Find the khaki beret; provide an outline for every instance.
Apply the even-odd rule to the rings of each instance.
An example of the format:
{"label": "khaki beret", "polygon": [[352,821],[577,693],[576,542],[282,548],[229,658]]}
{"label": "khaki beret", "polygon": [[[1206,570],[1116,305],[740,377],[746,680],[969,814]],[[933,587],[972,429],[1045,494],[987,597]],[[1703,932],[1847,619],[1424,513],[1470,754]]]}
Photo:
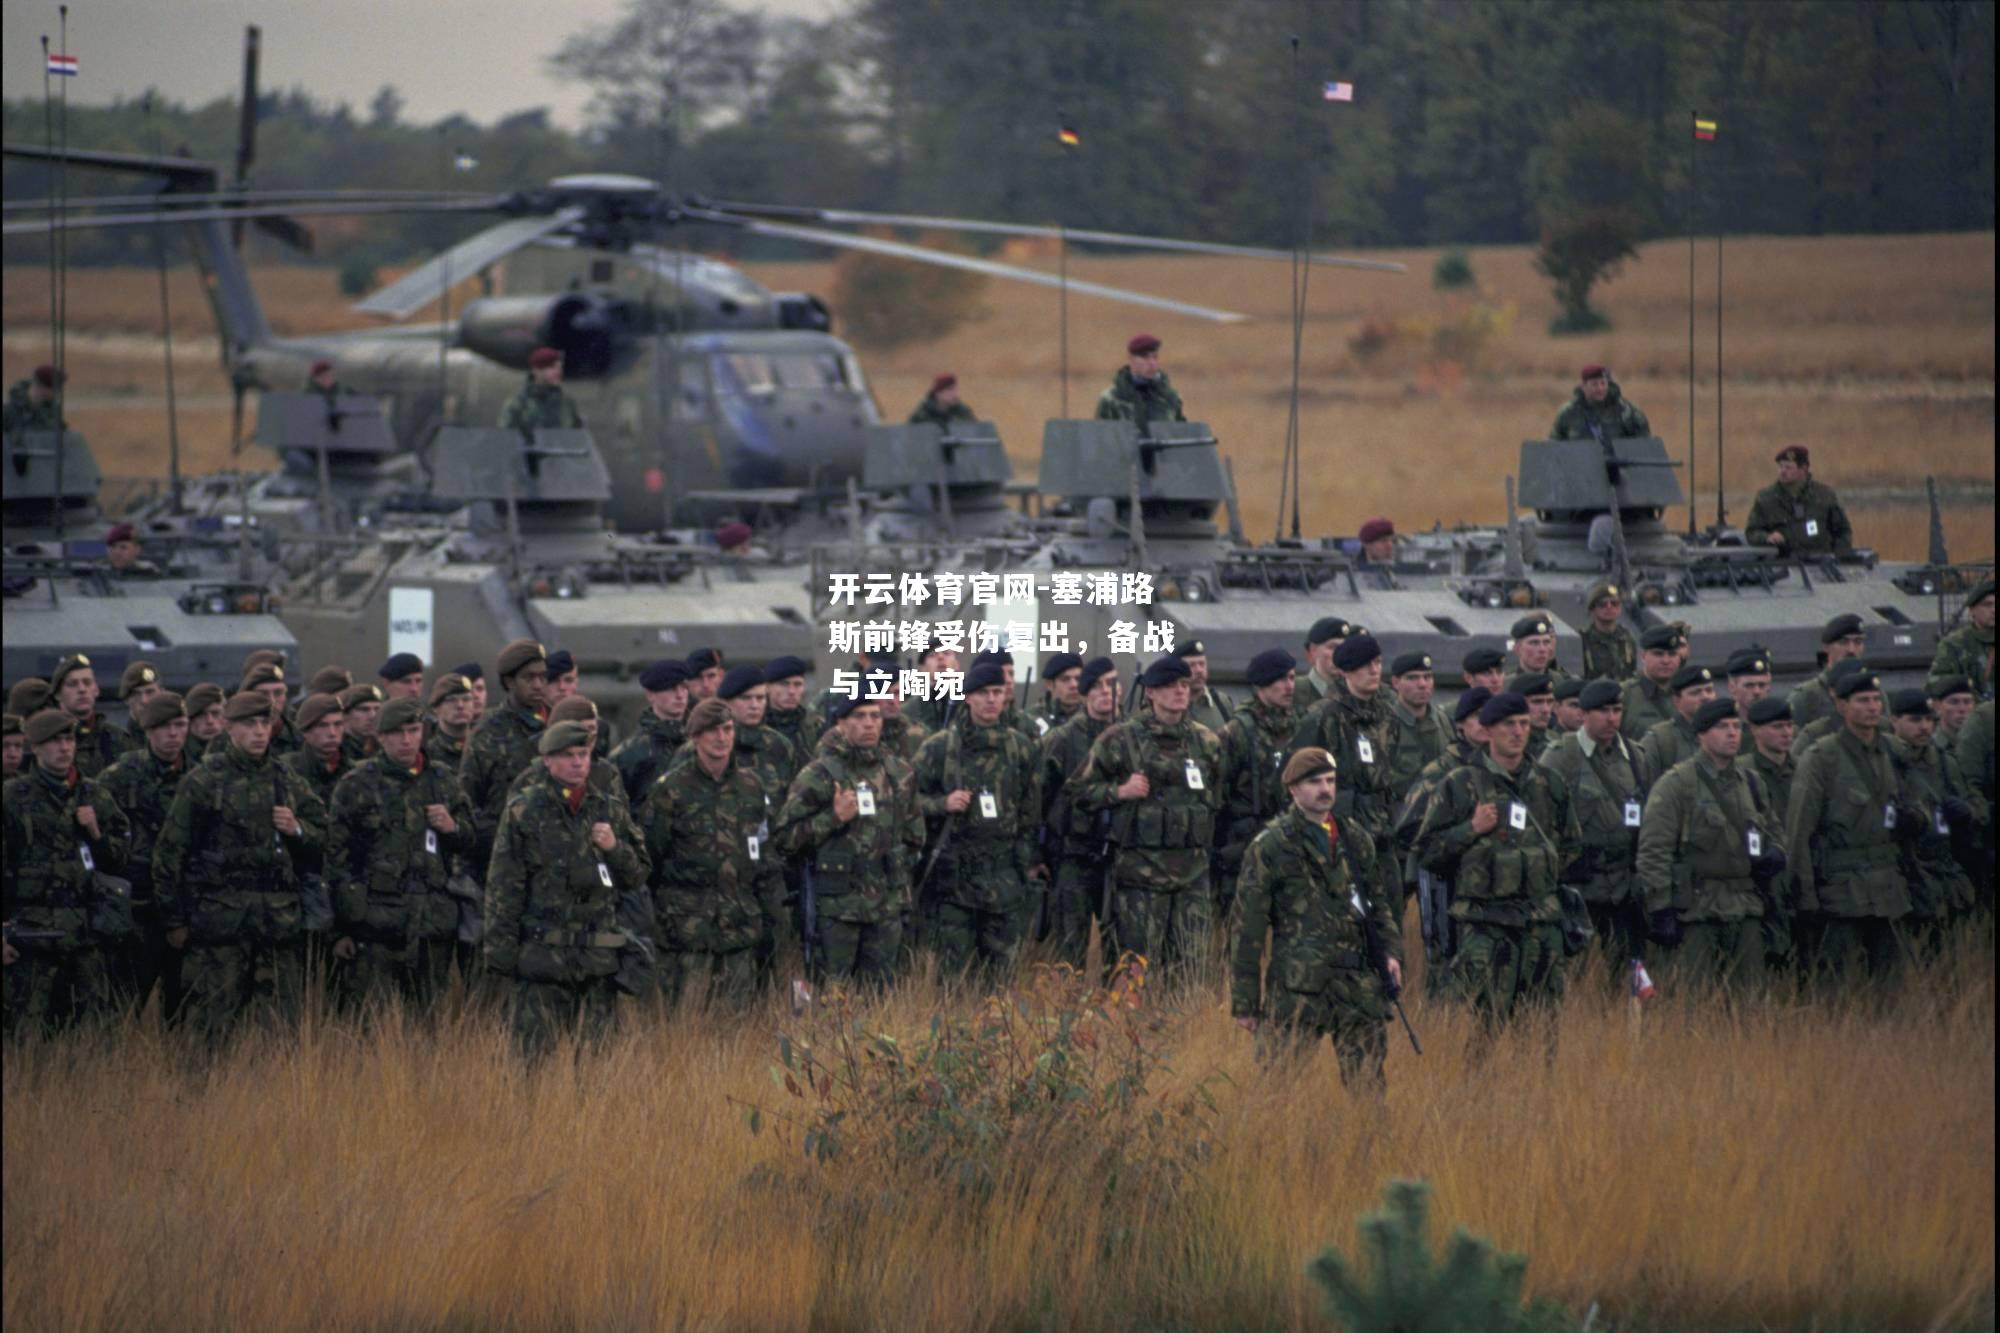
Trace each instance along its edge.
{"label": "khaki beret", "polygon": [[529,664],[537,662],[546,662],[547,654],[542,644],[530,639],[520,639],[510,643],[501,650],[497,660],[498,675],[504,679],[511,676]]}
{"label": "khaki beret", "polygon": [[687,716],[686,735],[691,739],[725,724],[733,723],[733,715],[727,704],[720,699],[709,698],[696,705]]}
{"label": "khaki beret", "polygon": [[472,694],[472,687],[467,678],[457,672],[446,672],[435,681],[430,692],[429,703],[433,708],[453,697]]}
{"label": "khaki beret", "polygon": [[571,722],[588,722],[597,720],[599,716],[598,709],[590,700],[580,695],[570,695],[558,702],[550,712],[548,721],[552,723]]}
{"label": "khaki beret", "polygon": [[0,715],[0,734],[9,736],[22,734],[23,726],[23,718],[13,713],[9,712]]}
{"label": "khaki beret", "polygon": [[295,719],[295,726],[302,732],[310,729],[331,714],[345,712],[337,695],[326,692],[317,692],[307,696],[298,708]]}
{"label": "khaki beret", "polygon": [[337,695],[350,688],[354,683],[352,675],[346,668],[335,665],[328,665],[315,672],[308,682],[307,689],[309,694],[326,694]]}
{"label": "khaki beret", "polygon": [[169,691],[162,691],[149,700],[141,707],[138,720],[143,730],[149,730],[187,718],[187,712],[182,695]]}
{"label": "khaki beret", "polygon": [[243,660],[243,670],[246,674],[253,668],[259,666],[274,666],[282,673],[286,665],[286,654],[280,650],[272,649],[256,649],[247,654]]}
{"label": "khaki beret", "polygon": [[268,698],[250,689],[245,689],[229,697],[224,706],[224,718],[231,722],[272,718],[275,707]]}
{"label": "khaki beret", "polygon": [[26,720],[23,730],[29,744],[36,746],[61,736],[74,734],[77,720],[65,710],[47,707],[35,713]]}
{"label": "khaki beret", "polygon": [[74,654],[64,658],[59,662],[49,678],[50,689],[52,694],[59,691],[64,680],[68,675],[80,670],[93,669],[89,658],[82,654]]}
{"label": "khaki beret", "polygon": [[46,705],[53,692],[48,681],[42,678],[30,677],[18,681],[8,692],[7,711],[23,719],[29,717]]}
{"label": "khaki beret", "polygon": [[1334,773],[1338,770],[1334,757],[1322,747],[1306,747],[1295,753],[1286,764],[1282,774],[1282,781],[1287,786],[1325,774]]}
{"label": "khaki beret", "polygon": [[201,714],[209,708],[223,704],[225,696],[220,686],[212,683],[204,682],[198,684],[188,691],[185,700],[187,711],[191,717]]}
{"label": "khaki beret", "polygon": [[590,731],[581,723],[572,721],[554,724],[544,731],[538,743],[538,752],[545,756],[578,746],[588,746],[591,742]]}
{"label": "khaki beret", "polygon": [[377,722],[378,733],[391,731],[423,722],[423,707],[416,699],[405,696],[390,701],[383,706]]}
{"label": "khaki beret", "polygon": [[152,663],[141,660],[136,660],[127,666],[121,676],[119,686],[119,695],[121,699],[127,698],[138,688],[159,683],[159,673]]}
{"label": "khaki beret", "polygon": [[250,691],[265,685],[286,683],[281,667],[268,663],[260,663],[247,668],[239,684],[239,692]]}
{"label": "khaki beret", "polygon": [[380,704],[385,697],[379,686],[371,682],[361,682],[353,685],[339,695],[339,702],[343,710],[351,710],[371,704]]}

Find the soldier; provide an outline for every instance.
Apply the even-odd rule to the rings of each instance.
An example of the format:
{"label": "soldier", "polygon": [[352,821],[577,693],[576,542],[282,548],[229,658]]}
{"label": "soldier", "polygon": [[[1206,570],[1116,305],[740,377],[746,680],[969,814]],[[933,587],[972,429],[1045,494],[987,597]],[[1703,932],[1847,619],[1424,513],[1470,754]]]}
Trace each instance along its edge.
{"label": "soldier", "polygon": [[306,381],[301,392],[317,394],[323,399],[330,415],[335,411],[335,401],[344,391],[338,380],[334,363],[328,358],[318,358],[311,363]]}
{"label": "soldier", "polygon": [[946,727],[923,742],[915,766],[918,809],[934,830],[926,878],[915,885],[920,915],[936,924],[931,937],[943,972],[953,975],[975,965],[989,983],[1010,975],[1023,931],[1033,923],[1029,879],[1047,880],[1037,844],[1043,802],[1034,744],[1001,721],[1009,699],[1001,667],[991,662],[975,666],[965,678],[965,706]]}
{"label": "soldier", "polygon": [[1393,566],[1395,559],[1395,530],[1391,519],[1378,516],[1369,519],[1362,524],[1357,534],[1359,561],[1363,566]]}
{"label": "soldier", "polygon": [[[905,763],[880,749],[881,709],[859,695],[835,696],[830,707],[837,730],[794,780],[774,833],[782,853],[809,869],[823,976],[883,986],[893,979],[912,890],[912,860],[922,846],[923,824],[915,804],[914,777]],[[806,935],[810,944],[816,926],[808,921]]]}
{"label": "soldier", "polygon": [[326,837],[326,809],[308,787],[270,754],[278,709],[264,692],[246,688],[224,704],[226,736],[179,785],[154,850],[153,881],[168,946],[186,951],[182,967],[187,992],[184,1010],[190,1028],[212,1048],[219,1045],[251,1003],[270,1001],[285,1020],[295,1018],[303,995],[304,925],[299,881],[319,864]]}
{"label": "soldier", "polygon": [[124,744],[125,752],[144,749],[146,744],[144,727],[141,718],[145,703],[152,697],[164,691],[157,669],[151,662],[136,660],[127,665],[120,678],[119,697],[127,711]]}
{"label": "soldier", "polygon": [[1601,942],[1613,985],[1622,984],[1625,966],[1642,958],[1645,932],[1635,865],[1643,808],[1657,776],[1639,747],[1628,742],[1621,733],[1622,699],[1618,685],[1604,679],[1587,684],[1578,700],[1583,726],[1548,749],[1538,762],[1563,780],[1577,814],[1582,850],[1562,879],[1582,896],[1595,935]]}
{"label": "soldier", "polygon": [[687,720],[693,760],[678,765],[648,788],[641,813],[652,870],[651,893],[657,933],[659,981],[666,1003],[718,1004],[741,1011],[757,997],[760,957],[774,952],[785,932],[784,879],[769,834],[769,804],[763,782],[740,763],[735,723],[727,704],[713,698],[694,707]]}
{"label": "soldier", "polygon": [[930,689],[927,696],[905,702],[904,713],[930,731],[939,730],[948,719],[956,704],[951,686],[957,684],[962,695],[962,676],[959,670],[959,653],[934,639],[930,639],[919,645],[916,657],[916,668],[930,678]]}
{"label": "soldier", "polygon": [[1639,674],[1625,681],[1623,691],[1623,733],[1628,740],[1640,742],[1652,727],[1675,716],[1670,685],[1679,669],[1679,634],[1669,626],[1653,626],[1642,635]]}
{"label": "soldier", "polygon": [[1331,692],[1336,675],[1333,659],[1341,643],[1356,631],[1345,619],[1329,616],[1315,621],[1307,633],[1305,644],[1307,674],[1297,681],[1293,707],[1302,716]]}
{"label": "soldier", "polygon": [[545,704],[551,710],[565,699],[577,693],[580,688],[580,674],[572,653],[566,649],[557,649],[546,657],[547,680],[544,693]]}
{"label": "soldier", "polygon": [[1954,756],[1934,746],[1935,718],[1923,689],[1898,690],[1890,700],[1892,734],[1887,746],[1899,780],[1900,800],[1923,814],[1924,828],[1903,847],[1903,868],[1912,900],[1911,928],[1919,949],[1929,953],[1942,943],[1944,932],[1971,914],[1976,900],[1974,887],[1956,851],[1957,844],[1973,842],[1976,828],[1989,822],[1985,802],[1969,789]]}
{"label": "soldier", "polygon": [[428,1014],[449,984],[458,923],[458,904],[446,887],[457,860],[475,845],[471,807],[453,770],[429,762],[423,751],[422,706],[406,695],[383,705],[376,729],[381,749],[338,783],[331,803],[328,876],[335,916],[335,955],[348,963],[344,978],[348,999],[356,1006],[396,994],[419,1014]]}
{"label": "soldier", "polygon": [[57,430],[63,427],[57,408],[57,388],[66,381],[66,373],[57,370],[53,365],[43,364],[35,367],[30,377],[11,386],[4,408],[4,421],[0,421],[0,431],[10,436],[22,430]]}
{"label": "soldier", "polygon": [[769,688],[764,725],[782,735],[791,745],[801,766],[816,748],[821,728],[805,706],[806,679],[811,670],[811,664],[796,656],[786,655],[771,659],[764,667],[763,680]]}
{"label": "soldier", "polygon": [[[1329,695],[1301,718],[1293,736],[1292,750],[1318,745],[1334,755],[1343,775],[1337,797],[1336,813],[1345,824],[1361,829],[1380,845],[1388,846],[1391,821],[1399,794],[1388,787],[1388,709],[1381,694],[1382,654],[1378,641],[1363,631],[1343,640],[1333,662],[1340,675]],[[1377,892],[1400,919],[1404,904],[1401,879],[1391,861],[1385,857],[1378,865],[1385,877]]]}
{"label": "soldier", "polygon": [[113,578],[145,578],[158,577],[162,572],[158,564],[142,558],[136,527],[129,523],[118,523],[109,528],[106,535],[106,552],[102,567]]}
{"label": "soldier", "polygon": [[685,660],[691,701],[696,703],[713,696],[724,675],[724,668],[720,651],[713,648],[699,648],[690,653]]}
{"label": "soldier", "polygon": [[563,355],[556,349],[542,345],[530,353],[528,379],[522,388],[503,408],[498,423],[500,429],[520,432],[525,436],[538,429],[585,429],[585,423],[574,402],[563,388]]}
{"label": "soldier", "polygon": [[1189,717],[1219,734],[1222,728],[1234,714],[1236,708],[1227,698],[1209,685],[1209,664],[1205,646],[1200,639],[1182,640],[1172,652],[1188,666],[1190,673],[1190,698]]}
{"label": "soldier", "polygon": [[[761,779],[773,812],[782,806],[792,780],[805,761],[782,735],[764,724],[769,689],[761,666],[742,664],[728,670],[714,695],[728,706],[732,715],[736,762]],[[685,742],[673,763],[691,762],[694,754]]]}
{"label": "soldier", "polygon": [[1506,682],[1506,690],[1523,696],[1529,706],[1530,729],[1527,762],[1535,763],[1554,741],[1555,696],[1549,676],[1539,672],[1514,674]]}
{"label": "soldier", "polygon": [[1903,947],[1898,925],[1911,911],[1908,883],[1899,865],[1900,844],[1921,834],[1925,823],[1920,812],[1900,802],[1893,762],[1878,732],[1884,708],[1879,677],[1864,670],[1845,676],[1836,688],[1836,706],[1843,725],[1837,736],[1803,756],[1794,783],[1787,826],[1800,913],[1824,917],[1820,964],[1834,972],[1862,958],[1873,975],[1887,976],[1897,969]]}
{"label": "soldier", "polygon": [[[308,679],[305,695],[324,694],[335,696],[336,700],[355,685],[352,673],[342,666],[330,664],[321,667]],[[297,709],[300,701],[292,701],[290,712],[296,725]]]}
{"label": "soldier", "polygon": [[[536,740],[543,772],[508,798],[493,838],[493,852],[486,871],[484,957],[489,972],[513,980],[513,1031],[518,1046],[532,1056],[545,1052],[562,1030],[579,1026],[588,1038],[603,1034],[615,1021],[618,992],[641,994],[641,940],[652,933],[649,856],[623,802],[590,784],[592,738],[581,722],[552,723]],[[503,655],[502,682],[545,664],[538,645],[517,641],[514,660]]]}
{"label": "soldier", "polygon": [[[1833,710],[1800,728],[1795,739],[1794,753],[1801,760],[1816,745],[1826,738],[1836,735],[1844,728],[1844,720],[1836,701]],[[1859,658],[1847,658],[1835,664],[1826,674],[1829,691],[1837,701],[1840,684],[1849,677],[1870,672],[1870,667]],[[1795,707],[1799,691],[1794,691],[1793,700]]]}
{"label": "soldier", "polygon": [[1483,1030],[1508,1020],[1524,1007],[1554,1008],[1563,995],[1568,944],[1562,923],[1566,914],[1558,888],[1580,851],[1581,836],[1566,785],[1554,773],[1525,763],[1529,729],[1527,700],[1505,692],[1487,699],[1478,715],[1487,735],[1485,755],[1449,773],[1432,799],[1417,838],[1417,855],[1424,868],[1449,880],[1458,942],[1451,969],[1454,991],[1474,1005]]}
{"label": "soldier", "polygon": [[55,706],[53,692],[47,680],[35,677],[27,677],[15,683],[9,690],[6,711],[24,719],[47,707]]}
{"label": "soldier", "polygon": [[1757,493],[1744,532],[1750,544],[1777,546],[1783,555],[1844,556],[1852,553],[1852,529],[1833,489],[1811,479],[1809,450],[1802,444],[1784,447],[1775,457],[1779,480]]}
{"label": "soldier", "polygon": [[1120,368],[1098,402],[1096,416],[1099,420],[1128,420],[1140,427],[1142,433],[1154,421],[1186,421],[1182,400],[1160,363],[1160,339],[1147,333],[1139,333],[1128,341],[1126,366]]}
{"label": "soldier", "polygon": [[460,673],[446,672],[431,686],[429,707],[435,722],[424,743],[425,762],[447,768],[456,775],[461,769],[472,731],[475,697],[470,682]]}
{"label": "soldier", "polygon": [[1764,917],[1779,914],[1773,886],[1787,868],[1783,828],[1762,783],[1737,759],[1743,725],[1732,700],[1710,698],[1697,711],[1693,724],[1699,738],[1697,753],[1659,776],[1645,810],[1639,838],[1638,867],[1650,939],[1663,949],[1684,980],[1747,990],[1762,984],[1768,942]]}
{"label": "soldier", "polygon": [[1470,649],[1462,658],[1461,673],[1467,688],[1485,688],[1490,695],[1504,692],[1506,678],[1504,654],[1500,650],[1488,647]]}
{"label": "soldier", "polygon": [[1254,656],[1245,673],[1253,692],[1251,699],[1220,732],[1225,790],[1223,819],[1215,857],[1216,920],[1225,921],[1248,846],[1266,824],[1284,810],[1287,798],[1281,772],[1299,719],[1291,706],[1296,687],[1296,660],[1281,649],[1268,649]]}
{"label": "soldier", "polygon": [[22,729],[22,719],[16,714],[9,712],[0,716],[0,781],[14,777],[21,771],[26,752],[25,738]]}
{"label": "soldier", "polygon": [[1767,695],[1750,706],[1744,718],[1752,745],[1747,759],[1749,768],[1769,794],[1774,815],[1782,820],[1788,814],[1796,767],[1793,757],[1794,726],[1789,706],[1785,700]]}
{"label": "soldier", "polygon": [[59,661],[50,678],[50,701],[75,719],[76,768],[86,777],[97,777],[129,747],[129,741],[122,729],[112,726],[95,707],[100,691],[89,658],[82,654],[73,654]]}
{"label": "soldier", "polygon": [[1083,664],[1077,685],[1082,700],[1078,715],[1051,732],[1040,747],[1045,832],[1042,845],[1053,868],[1049,914],[1050,932],[1058,958],[1081,970],[1086,965],[1091,921],[1107,900],[1105,893],[1109,856],[1107,841],[1108,816],[1078,808],[1068,785],[1071,777],[1081,771],[1097,738],[1118,720],[1118,678],[1111,658],[1101,656]]}
{"label": "soldier", "polygon": [[[1451,723],[1434,701],[1435,675],[1432,657],[1422,652],[1406,652],[1397,656],[1390,666],[1390,684],[1393,697],[1388,702],[1384,788],[1392,808],[1399,803],[1423,769],[1449,749],[1454,735]],[[1382,842],[1377,847],[1385,852],[1390,844]]]}
{"label": "soldier", "polygon": [[328,694],[310,694],[300,703],[297,723],[303,742],[300,749],[278,760],[303,781],[323,803],[330,803],[337,784],[357,763],[344,746],[345,713],[338,698]]}
{"label": "soldier", "polygon": [[1554,621],[1547,614],[1538,612],[1518,619],[1509,631],[1514,658],[1508,674],[1530,673],[1546,675],[1551,684],[1569,674],[1556,664],[1557,644]]}
{"label": "soldier", "polygon": [[1975,587],[1966,599],[1963,621],[1940,641],[1929,672],[1929,679],[1934,681],[1950,677],[1965,677],[1977,697],[1991,697],[1993,691],[1992,674],[1995,643],[1995,581],[1988,578]]}
{"label": "soldier", "polygon": [[[596,762],[595,755],[601,723],[599,712],[594,702],[579,694],[570,694],[548,709],[546,725],[552,727],[560,723],[577,723],[591,736],[594,760],[584,781],[591,790],[607,795],[630,814],[632,805],[625,791],[621,776],[608,762]],[[545,767],[537,762],[530,762],[516,776],[510,787],[510,797],[539,780]],[[682,746],[682,753],[687,753],[687,746]]]}
{"label": "soldier", "polygon": [[424,697],[424,662],[414,653],[403,652],[392,654],[377,670],[383,702],[401,697],[421,701]]}
{"label": "soldier", "polygon": [[481,663],[474,661],[459,665],[453,669],[454,673],[464,677],[472,687],[473,709],[469,725],[475,730],[484,719],[488,702],[488,692]]}
{"label": "soldier", "polygon": [[1623,596],[1618,585],[1609,581],[1596,583],[1588,591],[1585,604],[1589,619],[1581,635],[1581,676],[1586,679],[1604,679],[1622,681],[1635,675],[1638,669],[1639,647],[1630,630],[1621,623]]}
{"label": "soldier", "polygon": [[[1,913],[10,933],[5,945],[5,1026],[8,1033],[48,1031],[109,1011],[115,1002],[112,980],[112,951],[130,941],[115,917],[116,896],[97,877],[117,873],[127,860],[131,824],[107,788],[77,768],[76,717],[66,709],[46,708],[27,718],[22,731],[34,761],[4,785],[3,873],[0,877]],[[60,938],[25,941],[12,932],[61,932]]]}
{"label": "soldier", "polygon": [[267,748],[274,759],[301,749],[302,739],[285,709],[289,693],[282,661],[253,660],[258,655],[254,654],[246,662],[238,692],[256,693],[271,705],[271,733]]}
{"label": "soldier", "polygon": [[1083,770],[1069,780],[1070,797],[1079,811],[1110,813],[1111,940],[1104,952],[1108,971],[1125,952],[1140,954],[1170,980],[1200,958],[1211,924],[1210,856],[1221,799],[1221,747],[1213,732],[1186,717],[1190,672],[1182,659],[1169,655],[1154,660],[1140,677],[1150,709],[1108,729],[1095,742]]}
{"label": "soldier", "polygon": [[1683,666],[1670,680],[1670,696],[1674,715],[1649,729],[1642,740],[1642,748],[1654,773],[1663,775],[1682,761],[1693,756],[1700,747],[1693,723],[1701,706],[1715,698],[1714,675],[1707,667]]}
{"label": "soldier", "polygon": [[505,695],[505,704],[491,712],[478,727],[466,749],[460,777],[473,813],[476,842],[470,857],[475,874],[487,864],[510,786],[523,769],[534,761],[547,716],[544,700],[547,673],[545,648],[531,639],[513,640],[501,650],[497,663],[497,679]]}
{"label": "soldier", "polygon": [[1573,391],[1572,400],[1558,413],[1549,436],[1554,440],[1596,439],[1601,441],[1649,436],[1652,432],[1645,414],[1626,398],[1603,364],[1592,363],[1581,367],[1579,387]]}
{"label": "soldier", "polygon": [[1955,751],[1962,728],[1971,715],[1978,702],[1970,680],[1965,676],[1933,675],[1927,679],[1924,688],[1932,703],[1937,722],[1935,743],[1943,748]]}
{"label": "soldier", "polygon": [[[1334,756],[1310,746],[1293,754],[1282,773],[1291,808],[1271,820],[1251,843],[1238,884],[1231,956],[1231,1012],[1240,1026],[1256,1034],[1267,1015],[1273,1030],[1267,1052],[1295,1057],[1325,1037],[1333,1042],[1344,1084],[1383,1088],[1388,998],[1401,989],[1401,941],[1398,920],[1372,890],[1384,877],[1371,863],[1376,853],[1369,835],[1333,815],[1337,784]],[[1271,935],[1267,996],[1259,995],[1266,931]]]}
{"label": "soldier", "polygon": [[931,733],[905,714],[898,688],[898,676],[887,669],[877,668],[866,675],[864,698],[878,706],[882,715],[881,747],[913,768],[921,746]]}
{"label": "soldier", "polygon": [[955,423],[977,421],[976,416],[971,407],[960,399],[957,376],[948,372],[935,376],[926,395],[908,417],[909,424],[932,424],[947,430]]}
{"label": "soldier", "polygon": [[190,725],[187,755],[191,765],[200,762],[226,730],[223,715],[224,695],[220,685],[202,682],[190,689],[185,698]]}
{"label": "soldier", "polygon": [[1554,740],[1581,730],[1583,715],[1580,701],[1583,690],[1590,682],[1579,676],[1566,676],[1554,684],[1555,715],[1551,730]]}
{"label": "soldier", "polygon": [[1731,699],[1735,705],[1739,718],[1747,724],[1749,710],[1753,704],[1770,693],[1773,685],[1772,666],[1768,652],[1755,646],[1739,650],[1731,655],[1725,666]]}
{"label": "soldier", "polygon": [[1425,994],[1433,999],[1449,995],[1449,966],[1456,947],[1456,928],[1449,917],[1450,881],[1423,868],[1416,854],[1416,839],[1432,799],[1450,772],[1481,757],[1487,739],[1478,714],[1492,694],[1485,686],[1473,686],[1461,694],[1453,707],[1453,738],[1446,751],[1426,765],[1402,797],[1393,822],[1394,850],[1401,861],[1404,884],[1415,886],[1423,944],[1426,958]]}
{"label": "soldier", "polygon": [[613,752],[610,761],[622,779],[627,795],[636,811],[644,803],[646,790],[661,775],[686,738],[684,724],[689,708],[689,673],[685,664],[679,661],[664,659],[649,664],[642,672],[639,680],[649,708],[641,718],[639,729]]}
{"label": "soldier", "polygon": [[374,683],[362,682],[355,685],[338,697],[345,716],[342,748],[351,763],[359,763],[373,757],[379,749],[375,734],[378,720],[385,698],[382,688]]}
{"label": "soldier", "polygon": [[1031,716],[1036,723],[1041,738],[1078,715],[1082,705],[1079,684],[1083,662],[1079,655],[1067,652],[1052,654],[1044,663],[1042,673],[1043,697]]}
{"label": "soldier", "polygon": [[1992,884],[1994,880],[1995,845],[1994,824],[1989,815],[1995,806],[1995,702],[1990,699],[1978,704],[1961,729],[1956,748],[1956,759],[1970,789],[1986,801],[1989,817],[1971,851],[1975,872],[1973,876],[1975,883],[1985,887],[1979,896],[1977,906],[1982,922],[1990,922],[1993,914]]}

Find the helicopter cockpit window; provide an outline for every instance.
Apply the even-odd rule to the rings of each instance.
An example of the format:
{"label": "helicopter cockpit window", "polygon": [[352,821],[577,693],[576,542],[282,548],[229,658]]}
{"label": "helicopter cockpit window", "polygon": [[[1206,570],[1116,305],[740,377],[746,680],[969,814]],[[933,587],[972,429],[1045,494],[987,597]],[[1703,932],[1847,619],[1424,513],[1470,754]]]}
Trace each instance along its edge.
{"label": "helicopter cockpit window", "polygon": [[846,358],[832,353],[800,353],[762,354],[737,352],[727,354],[720,359],[727,372],[725,378],[734,380],[749,395],[766,395],[781,390],[851,389],[852,385]]}

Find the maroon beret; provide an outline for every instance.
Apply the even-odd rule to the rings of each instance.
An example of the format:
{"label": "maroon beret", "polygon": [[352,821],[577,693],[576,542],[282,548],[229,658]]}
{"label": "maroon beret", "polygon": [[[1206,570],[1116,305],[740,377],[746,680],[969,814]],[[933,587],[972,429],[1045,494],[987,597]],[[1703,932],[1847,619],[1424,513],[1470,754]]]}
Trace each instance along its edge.
{"label": "maroon beret", "polygon": [[1160,340],[1149,333],[1141,333],[1133,336],[1129,341],[1127,347],[1128,355],[1144,355],[1158,350],[1162,345]]}
{"label": "maroon beret", "polygon": [[1361,543],[1368,544],[1394,535],[1395,531],[1391,520],[1385,517],[1375,517],[1364,523],[1359,530],[1359,539]]}
{"label": "maroon beret", "polygon": [[943,390],[956,387],[958,382],[955,374],[947,372],[937,375],[932,382],[930,388],[930,393],[934,395]]}
{"label": "maroon beret", "polygon": [[137,539],[134,525],[127,523],[120,523],[111,527],[108,531],[105,539],[108,544],[133,541]]}
{"label": "maroon beret", "polygon": [[66,381],[66,373],[58,371],[52,364],[45,363],[35,367],[32,373],[35,382],[45,388],[54,388],[60,383]]}
{"label": "maroon beret", "polygon": [[310,368],[310,374],[315,376],[334,369],[334,364],[330,359],[320,358],[313,361]]}
{"label": "maroon beret", "polygon": [[1808,449],[1801,445],[1791,445],[1779,451],[1775,456],[1775,462],[1795,461],[1801,467],[1810,467],[1810,457]]}
{"label": "maroon beret", "polygon": [[717,529],[715,534],[718,545],[721,549],[728,550],[747,544],[753,536],[753,530],[750,525],[738,521],[724,524]]}
{"label": "maroon beret", "polygon": [[1601,363],[1589,363],[1582,367],[1580,373],[1580,380],[1586,380],[1607,376],[1607,368]]}
{"label": "maroon beret", "polygon": [[529,357],[529,366],[537,370],[559,365],[563,359],[560,350],[546,346],[536,347]]}

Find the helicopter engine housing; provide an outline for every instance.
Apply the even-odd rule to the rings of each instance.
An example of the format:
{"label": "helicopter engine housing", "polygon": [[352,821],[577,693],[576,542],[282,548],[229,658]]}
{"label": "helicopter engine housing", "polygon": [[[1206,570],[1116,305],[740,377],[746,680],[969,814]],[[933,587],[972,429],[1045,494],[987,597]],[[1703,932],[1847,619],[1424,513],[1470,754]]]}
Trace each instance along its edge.
{"label": "helicopter engine housing", "polygon": [[649,324],[640,305],[602,293],[574,291],[558,293],[478,298],[467,305],[459,320],[459,344],[512,369],[527,369],[530,355],[539,346],[553,347],[564,354],[564,373],[567,378],[588,379],[604,377],[629,361]]}

